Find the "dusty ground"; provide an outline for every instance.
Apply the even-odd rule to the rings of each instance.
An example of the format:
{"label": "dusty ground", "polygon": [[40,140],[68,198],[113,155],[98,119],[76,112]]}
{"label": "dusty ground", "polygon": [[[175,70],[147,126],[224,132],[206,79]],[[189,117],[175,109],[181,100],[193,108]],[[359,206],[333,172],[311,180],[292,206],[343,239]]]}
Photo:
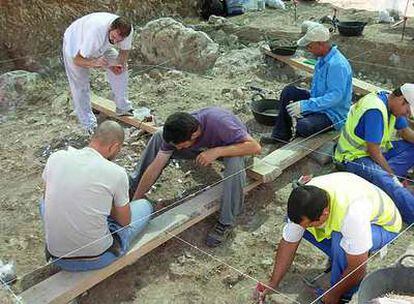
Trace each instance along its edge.
{"label": "dusty ground", "polygon": [[[305,159],[288,170],[272,184],[253,191],[247,197],[245,210],[231,240],[222,247],[211,250],[202,245],[205,235],[216,219],[211,217],[196,225],[179,236],[199,248],[191,247],[177,239],[171,240],[136,263],[104,281],[81,298],[80,303],[250,303],[251,290],[255,282],[235,271],[233,267],[254,278],[266,279],[272,267],[273,252],[279,240],[284,221],[286,201],[291,188],[290,181],[304,173],[322,174],[332,171],[332,166],[321,167],[311,159]],[[79,147],[85,145],[87,139],[78,128],[71,107],[63,71],[57,68],[26,96],[26,103],[12,113],[0,125],[1,142],[0,147],[0,185],[3,190],[0,194],[1,259],[15,262],[19,278],[44,265],[42,225],[38,213],[37,202],[42,192],[41,172],[48,155],[53,151],[71,145]],[[268,96],[276,96],[286,83],[295,82],[306,87],[301,76],[290,69],[261,58],[259,44],[228,36],[225,32],[216,29],[208,32],[221,46],[222,64],[202,75],[170,70],[164,67],[153,68],[141,65],[136,54],[130,66],[130,98],[136,105],[150,107],[161,122],[171,112],[179,110],[192,110],[209,105],[218,105],[233,110],[247,123],[256,138],[271,130],[254,122],[246,104],[251,95],[250,85],[260,86],[274,93]],[[151,198],[165,205],[219,179],[218,168],[202,169],[187,163],[173,163],[167,168],[151,193]],[[325,257],[304,242],[301,246],[294,265],[281,286],[281,291],[292,300],[275,295],[268,303],[308,303],[314,298],[302,282],[302,276],[311,276],[321,271]],[[360,48],[354,49],[355,39],[335,38],[340,47],[355,54],[370,51],[363,59],[374,62],[377,58],[373,48],[363,48],[364,44],[390,42],[386,47],[398,49],[408,63],[399,65],[406,71],[397,74],[412,78],[412,62],[408,50],[412,50],[413,42],[408,40],[399,44],[399,32],[390,31],[378,24],[367,27],[364,38],[358,38]],[[230,19],[234,23],[242,26],[299,32],[299,27],[293,24],[293,11],[267,10]],[[148,137],[131,128],[124,149],[116,162],[131,171]],[[371,269],[391,264],[403,252],[414,234],[412,230],[390,247],[388,256],[383,260],[376,258],[370,265]],[[383,72],[361,66],[361,76],[370,76],[369,71],[374,73],[376,83],[389,88],[395,80],[386,71],[392,71],[388,63],[381,61]],[[308,5],[299,7],[299,21],[312,16],[318,18],[331,12],[330,5]],[[104,97],[111,97],[103,73],[94,72],[92,76],[92,89]],[[342,16],[352,17],[359,16],[373,20],[377,14],[370,12],[341,11]],[[56,57],[50,61],[58,66]],[[241,58],[232,63],[233,58]],[[413,33],[412,26],[408,32]]]}

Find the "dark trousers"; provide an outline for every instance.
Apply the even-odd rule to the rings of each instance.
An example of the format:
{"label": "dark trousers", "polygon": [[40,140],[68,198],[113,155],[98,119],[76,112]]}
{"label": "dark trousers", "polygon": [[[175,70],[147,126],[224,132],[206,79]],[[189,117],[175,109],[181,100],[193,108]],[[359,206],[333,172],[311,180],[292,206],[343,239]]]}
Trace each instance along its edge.
{"label": "dark trousers", "polygon": [[318,132],[331,130],[333,124],[326,114],[322,113],[316,113],[302,114],[303,117],[297,120],[296,130],[296,134],[292,134],[292,120],[285,107],[292,101],[306,100],[310,98],[310,93],[306,90],[298,88],[294,86],[286,86],[283,90],[280,96],[280,105],[278,118],[272,132],[272,137],[284,141],[289,141],[293,136],[297,135],[303,137],[308,137]]}

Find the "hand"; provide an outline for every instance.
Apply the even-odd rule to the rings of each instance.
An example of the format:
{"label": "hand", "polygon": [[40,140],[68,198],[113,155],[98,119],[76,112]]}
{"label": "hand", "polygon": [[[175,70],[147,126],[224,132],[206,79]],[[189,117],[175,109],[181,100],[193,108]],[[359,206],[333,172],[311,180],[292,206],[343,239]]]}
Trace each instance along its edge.
{"label": "hand", "polygon": [[107,60],[102,56],[101,57],[94,59],[94,64],[96,68],[103,68],[108,66],[109,65]]}
{"label": "hand", "polygon": [[109,67],[109,68],[115,75],[119,75],[124,71],[124,67],[120,64],[115,65]]}
{"label": "hand", "polygon": [[258,282],[253,292],[253,301],[254,301],[259,304],[264,304],[265,302],[266,295],[271,292],[271,291],[272,290],[265,286],[269,286],[270,288],[270,283],[266,285],[260,282]]}
{"label": "hand", "polygon": [[301,112],[300,101],[296,101],[296,102],[291,101],[287,106],[286,109],[290,116],[293,117],[300,118],[301,116]]}
{"label": "hand", "polygon": [[196,158],[196,163],[202,166],[207,166],[209,165],[219,157],[219,156],[216,149],[214,148],[210,149],[209,149],[199,154]]}
{"label": "hand", "polygon": [[392,179],[396,185],[403,187],[403,185],[399,180],[397,176],[393,175],[392,178]]}

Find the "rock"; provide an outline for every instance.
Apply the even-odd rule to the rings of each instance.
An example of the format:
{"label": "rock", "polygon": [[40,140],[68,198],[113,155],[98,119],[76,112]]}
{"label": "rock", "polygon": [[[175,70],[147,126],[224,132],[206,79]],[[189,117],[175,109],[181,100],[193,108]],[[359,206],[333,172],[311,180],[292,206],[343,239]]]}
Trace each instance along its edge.
{"label": "rock", "polygon": [[171,18],[160,18],[147,23],[143,28],[137,43],[145,60],[152,64],[158,64],[195,72],[201,72],[213,66],[218,56],[218,44],[214,43],[206,33],[194,30],[186,27],[179,22]]}
{"label": "rock", "polygon": [[38,73],[30,72],[22,70],[16,70],[5,73],[0,76],[0,112],[4,112],[8,111],[13,110],[18,106],[24,103],[26,100],[25,96],[34,89],[34,87],[39,79],[40,79],[40,75]]}
{"label": "rock", "polygon": [[231,93],[234,99],[244,99],[244,93],[242,89],[240,88],[236,88],[231,90]]}
{"label": "rock", "polygon": [[208,20],[208,23],[214,25],[221,25],[225,24],[230,23],[230,21],[224,17],[213,15],[211,15]]}
{"label": "rock", "polygon": [[223,75],[238,74],[245,73],[251,71],[256,72],[261,64],[262,62],[262,54],[259,48],[254,47],[251,47],[238,50],[233,50],[229,52],[218,58],[212,71],[217,75]]}

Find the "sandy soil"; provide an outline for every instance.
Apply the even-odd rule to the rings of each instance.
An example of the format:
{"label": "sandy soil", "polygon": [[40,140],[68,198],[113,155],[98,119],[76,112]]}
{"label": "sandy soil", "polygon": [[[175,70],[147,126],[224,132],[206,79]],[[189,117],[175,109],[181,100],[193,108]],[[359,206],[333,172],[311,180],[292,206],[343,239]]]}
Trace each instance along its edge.
{"label": "sandy soil", "polygon": [[[312,160],[307,158],[293,166],[273,183],[250,193],[246,200],[245,210],[231,240],[222,247],[215,249],[207,249],[203,243],[206,232],[211,228],[215,221],[214,215],[178,236],[197,247],[190,246],[177,239],[173,239],[152,252],[133,265],[126,268],[89,291],[79,299],[81,303],[250,303],[251,290],[256,281],[238,273],[234,268],[246,275],[262,280],[267,278],[272,266],[273,253],[279,241],[286,211],[286,201],[291,188],[291,181],[305,172],[311,172],[315,175],[331,172],[333,168],[329,165],[322,167]],[[56,69],[51,77],[47,77],[27,97],[26,103],[12,113],[8,113],[7,120],[0,124],[1,141],[0,146],[0,185],[3,190],[0,194],[0,221],[2,244],[0,248],[0,259],[15,261],[19,278],[44,265],[42,224],[38,212],[37,202],[42,193],[41,171],[50,152],[69,146],[83,147],[88,140],[79,129],[71,108],[65,78],[61,69]],[[223,66],[202,75],[170,70],[166,68],[148,69],[135,59],[130,66],[130,99],[138,106],[150,107],[161,122],[172,111],[183,110],[188,111],[209,105],[218,105],[232,110],[245,121],[256,138],[271,130],[254,122],[246,104],[252,93],[249,89],[250,85],[260,86],[270,91],[269,97],[277,97],[280,90],[288,83],[296,81],[299,85],[306,86],[301,80],[303,76],[284,66],[254,55],[258,50],[258,44],[230,40],[216,30],[210,35],[220,43],[223,56],[231,52],[251,53],[256,62]],[[149,196],[161,204],[168,204],[185,195],[219,180],[217,165],[211,169],[200,169],[192,163],[171,164],[164,172]],[[276,295],[272,296],[268,303],[309,303],[314,297],[302,282],[302,276],[310,277],[320,272],[324,266],[325,257],[304,241],[300,248],[294,264],[280,288],[289,299]],[[230,19],[237,24],[278,29],[282,28],[298,32],[299,26],[293,24],[292,11],[267,10]],[[131,128],[124,148],[116,162],[131,171],[149,137]],[[407,244],[414,235],[412,231],[403,236],[390,247],[388,256],[384,259],[375,258],[370,265],[371,269],[389,265],[405,251]],[[327,4],[308,4],[300,8],[300,20],[313,16],[318,18],[333,11]],[[91,77],[93,90],[103,96],[110,97],[109,88],[102,73],[94,72]],[[397,34],[381,31],[374,25],[368,31],[364,40],[374,39],[376,33],[380,40],[398,42]],[[372,12],[358,12],[344,11],[343,14],[356,14],[374,19]],[[338,46],[348,48],[355,41],[342,39]],[[404,42],[404,48],[412,48],[412,42]],[[375,56],[366,55],[368,59],[374,60]],[[57,58],[50,60],[57,66]],[[383,80],[383,86],[390,86]]]}

